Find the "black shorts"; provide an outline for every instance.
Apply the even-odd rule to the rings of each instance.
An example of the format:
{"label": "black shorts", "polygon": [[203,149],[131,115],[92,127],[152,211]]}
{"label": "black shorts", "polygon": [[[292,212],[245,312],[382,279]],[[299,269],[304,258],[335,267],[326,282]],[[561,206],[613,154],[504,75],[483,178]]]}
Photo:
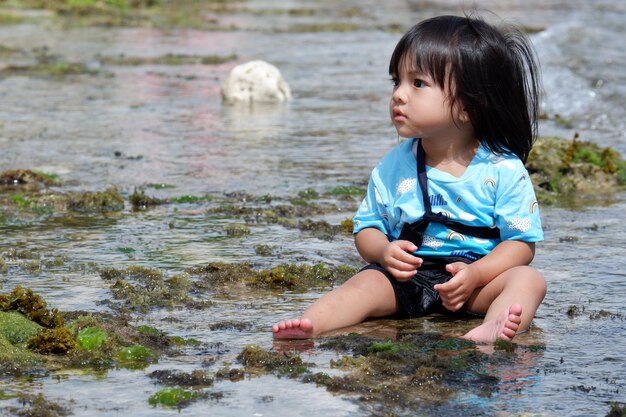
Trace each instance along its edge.
{"label": "black shorts", "polygon": [[424,257],[422,266],[417,271],[416,275],[408,281],[400,282],[389,272],[381,266],[377,264],[369,264],[360,270],[374,270],[382,272],[389,280],[393,288],[398,301],[399,307],[398,316],[405,318],[411,318],[437,312],[449,312],[442,304],[440,297],[438,292],[434,290],[434,285],[444,283],[451,279],[452,275],[444,269],[448,263],[458,262],[471,263],[472,261],[463,257]]}

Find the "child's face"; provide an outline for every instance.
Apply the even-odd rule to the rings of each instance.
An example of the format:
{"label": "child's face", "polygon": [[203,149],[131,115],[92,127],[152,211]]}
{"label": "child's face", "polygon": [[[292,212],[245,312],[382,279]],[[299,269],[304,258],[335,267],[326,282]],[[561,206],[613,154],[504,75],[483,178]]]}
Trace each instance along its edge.
{"label": "child's face", "polygon": [[404,63],[400,66],[399,73],[392,76],[393,86],[393,91],[390,102],[390,117],[400,136],[410,138],[418,137],[425,139],[441,137],[445,138],[458,132],[466,117],[465,113],[451,109],[448,92],[435,84],[430,76],[419,73],[408,63],[409,59],[403,59]]}

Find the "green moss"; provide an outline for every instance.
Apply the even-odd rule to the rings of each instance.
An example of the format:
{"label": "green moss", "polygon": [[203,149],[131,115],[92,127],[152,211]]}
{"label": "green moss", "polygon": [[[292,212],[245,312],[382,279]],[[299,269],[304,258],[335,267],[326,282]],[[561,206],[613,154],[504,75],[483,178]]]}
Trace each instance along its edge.
{"label": "green moss", "polygon": [[14,311],[4,312],[0,310],[0,336],[13,345],[26,343],[29,339],[37,334],[41,328],[41,326],[28,319],[21,313]]}
{"label": "green moss", "polygon": [[152,395],[148,400],[149,404],[154,406],[159,405],[171,407],[180,407],[186,403],[194,400],[199,396],[196,392],[184,390],[180,388],[165,388]]}
{"label": "green moss", "polygon": [[76,338],[77,343],[79,347],[85,350],[91,350],[99,348],[106,342],[107,338],[107,333],[103,329],[96,327],[89,327],[81,330],[78,334]]}
{"label": "green moss", "polygon": [[24,369],[40,365],[41,361],[39,356],[20,345],[15,345],[11,343],[0,335],[0,375],[9,374],[20,374]]}

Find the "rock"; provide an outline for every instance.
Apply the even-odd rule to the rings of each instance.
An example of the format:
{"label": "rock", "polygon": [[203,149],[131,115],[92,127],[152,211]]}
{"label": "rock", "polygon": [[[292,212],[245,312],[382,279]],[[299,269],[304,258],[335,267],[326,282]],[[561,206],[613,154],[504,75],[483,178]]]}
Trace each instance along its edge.
{"label": "rock", "polygon": [[274,103],[287,101],[291,99],[291,92],[289,87],[276,67],[266,62],[259,60],[255,60],[239,65],[232,69],[230,74],[223,84],[221,90],[223,101],[227,103],[248,102],[250,103],[255,102]]}

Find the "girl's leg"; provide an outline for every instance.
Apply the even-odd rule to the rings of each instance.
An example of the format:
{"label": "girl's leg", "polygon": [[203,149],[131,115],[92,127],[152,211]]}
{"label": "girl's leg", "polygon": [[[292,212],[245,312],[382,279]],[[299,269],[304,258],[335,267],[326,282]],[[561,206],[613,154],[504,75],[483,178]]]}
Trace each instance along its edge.
{"label": "girl's leg", "polygon": [[542,275],[532,267],[526,266],[519,266],[506,271],[484,286],[475,290],[465,306],[467,311],[478,313],[486,313],[483,324],[473,329],[462,337],[481,343],[493,343],[496,339],[511,340],[518,331],[527,329],[546,293],[547,289],[546,283]]}
{"label": "girl's leg", "polygon": [[282,321],[272,327],[274,338],[284,339],[298,339],[315,337],[322,333],[362,322],[369,317],[381,317],[391,315],[397,312],[398,306],[393,288],[387,277],[377,270],[365,270],[352,277],[341,286],[326,294],[307,309],[300,319]]}

